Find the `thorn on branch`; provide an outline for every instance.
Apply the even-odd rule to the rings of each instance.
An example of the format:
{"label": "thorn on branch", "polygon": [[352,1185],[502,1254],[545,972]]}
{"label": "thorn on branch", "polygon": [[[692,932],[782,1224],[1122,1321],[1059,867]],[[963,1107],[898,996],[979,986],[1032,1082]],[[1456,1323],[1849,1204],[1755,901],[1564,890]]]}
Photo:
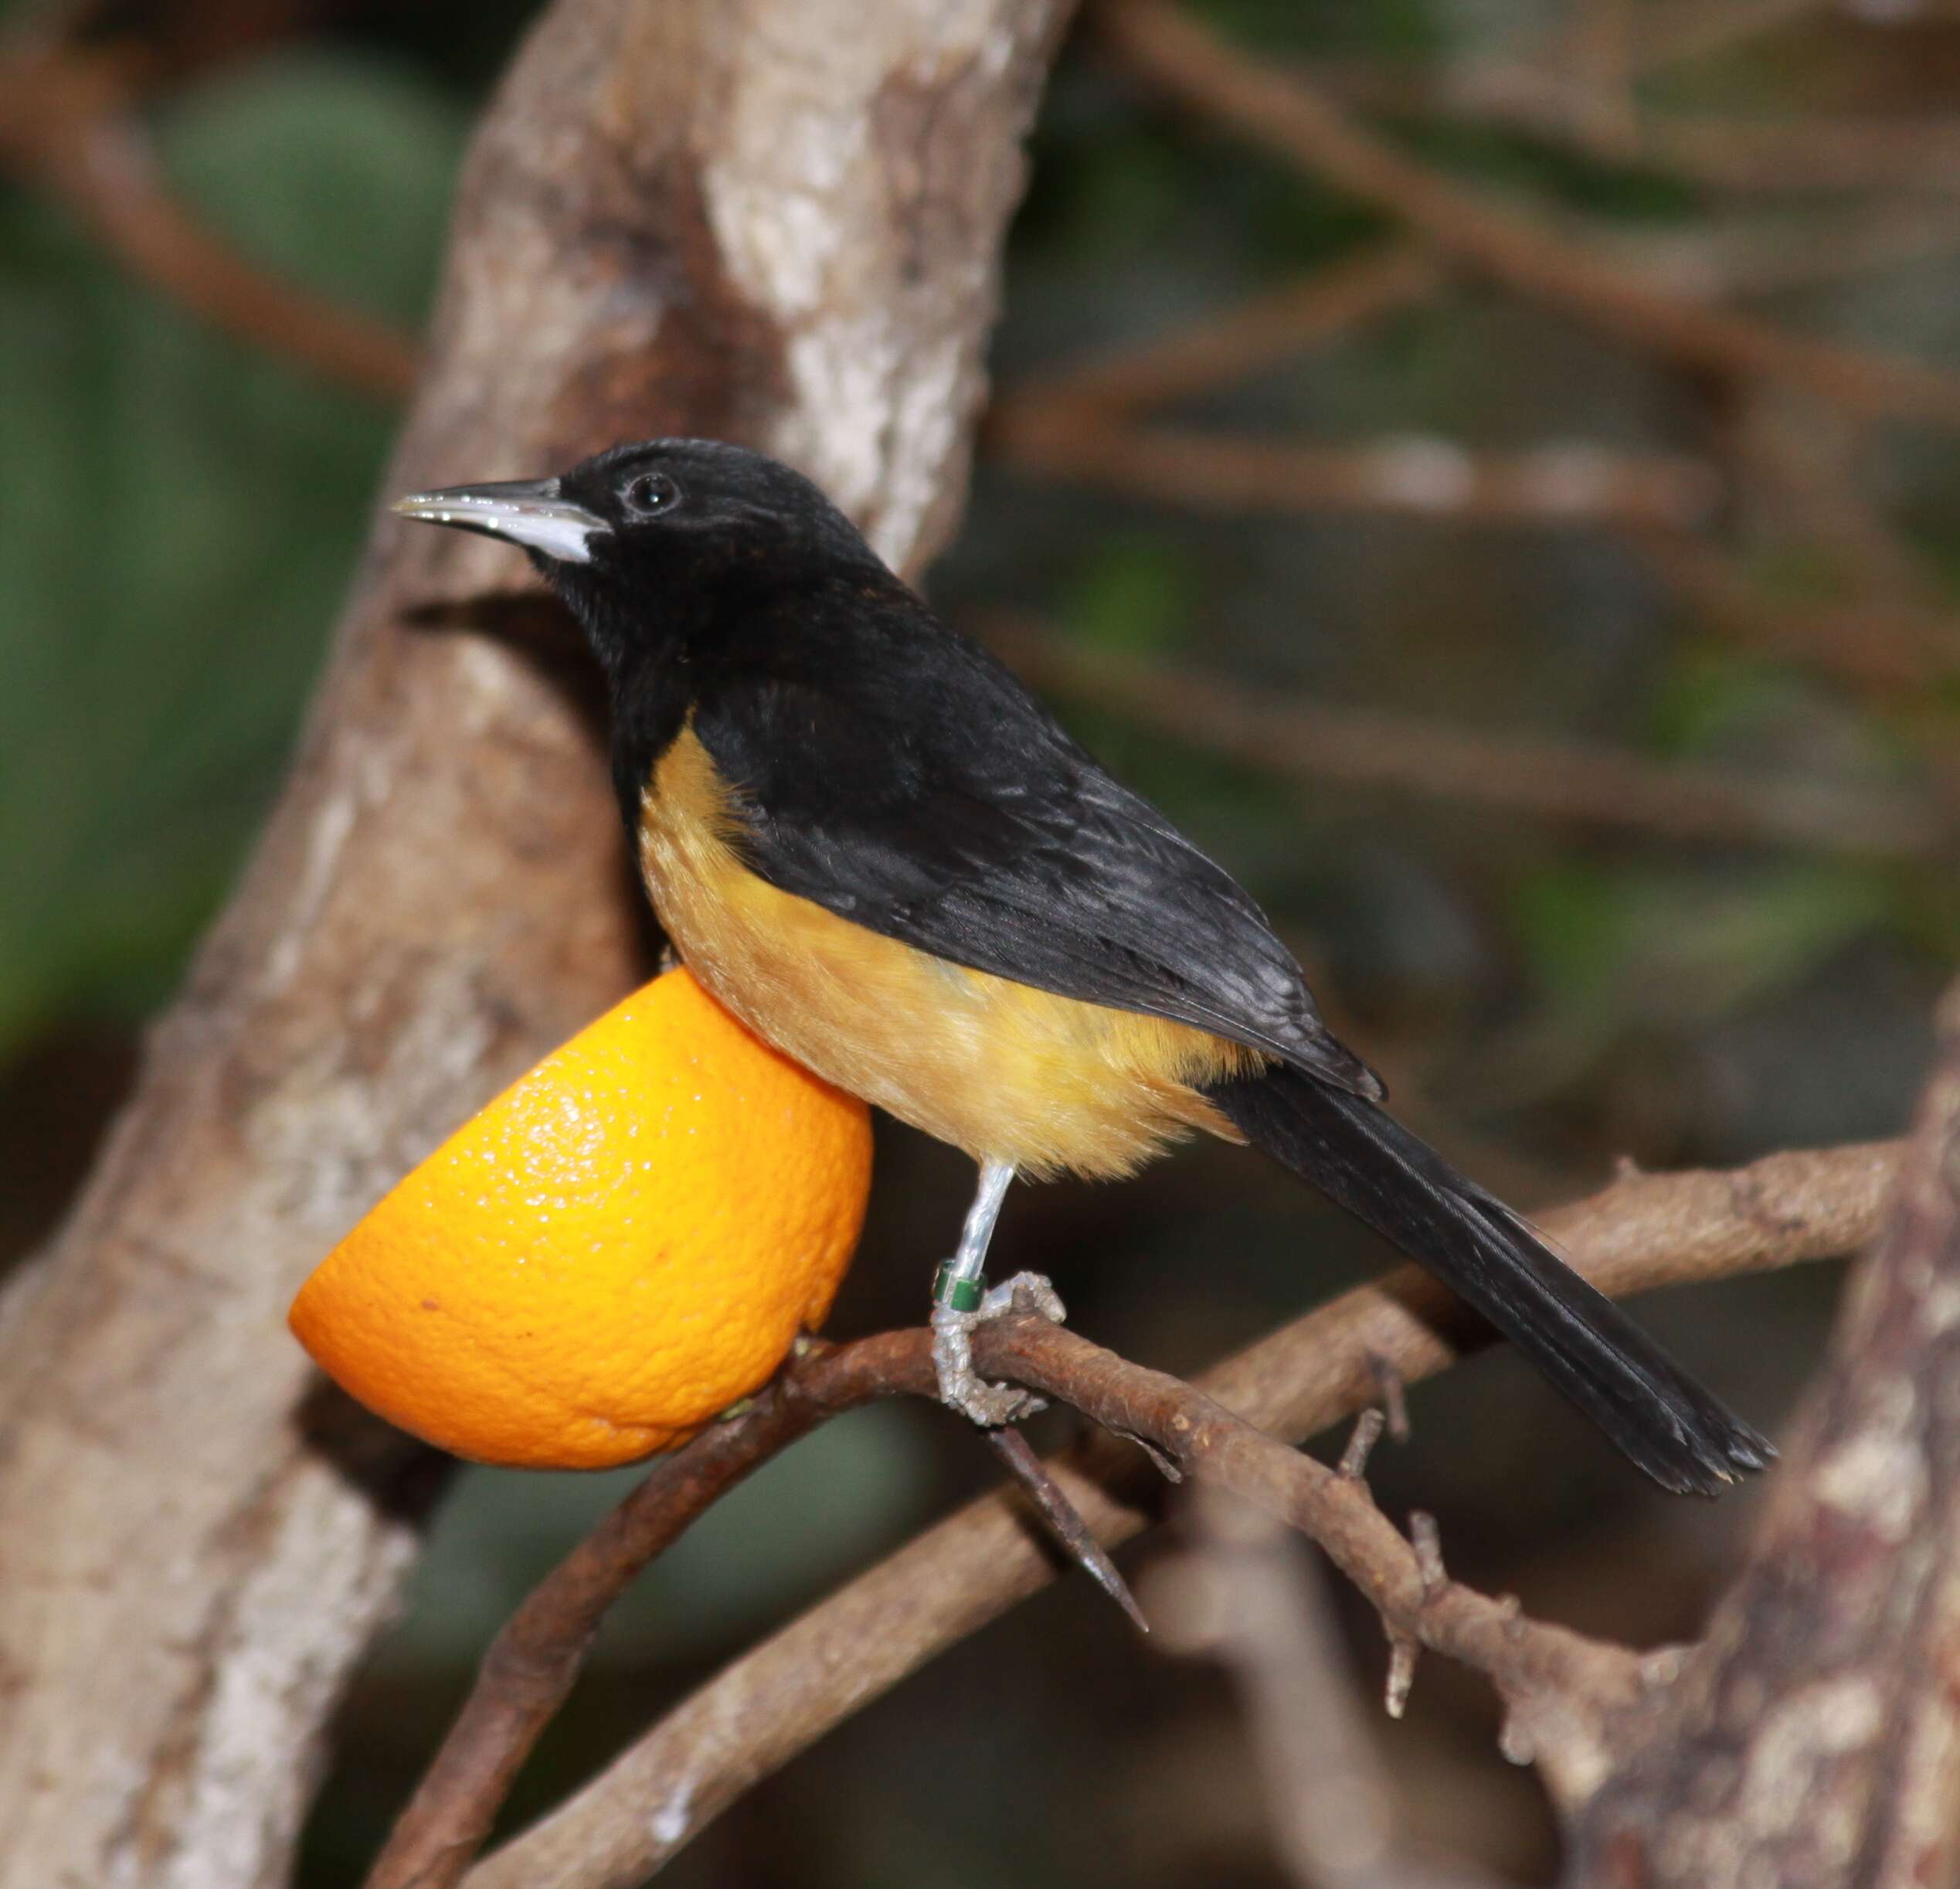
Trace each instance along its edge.
{"label": "thorn on branch", "polygon": [[1136,1446],[1150,1460],[1153,1466],[1166,1480],[1174,1485],[1181,1484],[1184,1480],[1184,1471],[1177,1462],[1149,1437],[1136,1432],[1119,1428],[1113,1432]]}
{"label": "thorn on branch", "polygon": [[1015,1478],[1062,1548],[1121,1609],[1140,1633],[1148,1635],[1151,1627],[1120,1572],[1065,1493],[1018,1429],[1008,1425],[984,1431],[987,1441]]}
{"label": "thorn on branch", "polygon": [[1639,1675],[1644,1685],[1658,1690],[1670,1686],[1680,1677],[1693,1649],[1678,1645],[1653,1649],[1642,1656]]}
{"label": "thorn on branch", "polygon": [[1381,1408],[1372,1405],[1359,1414],[1338,1465],[1338,1473],[1347,1480],[1362,1480],[1371,1452],[1388,1422]]}
{"label": "thorn on branch", "polygon": [[1524,1723],[1526,1714],[1521,1707],[1514,1707],[1505,1713],[1500,1729],[1497,1743],[1501,1755],[1510,1764],[1521,1767],[1533,1765],[1537,1755],[1537,1743]]}
{"label": "thorn on branch", "polygon": [[1384,1690],[1384,1704],[1388,1717],[1399,1721],[1404,1714],[1415,1677],[1419,1653],[1418,1643],[1410,1636],[1397,1633],[1390,1635],[1390,1659]]}

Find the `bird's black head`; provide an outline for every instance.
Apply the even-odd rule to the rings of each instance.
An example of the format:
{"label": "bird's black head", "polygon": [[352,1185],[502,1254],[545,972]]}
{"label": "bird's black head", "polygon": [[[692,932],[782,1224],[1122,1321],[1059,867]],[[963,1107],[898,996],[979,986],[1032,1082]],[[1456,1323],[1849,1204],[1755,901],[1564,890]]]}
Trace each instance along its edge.
{"label": "bird's black head", "polygon": [[719,441],[673,438],[612,447],[555,477],[444,488],[402,498],[393,508],[405,516],[501,538],[522,547],[571,606],[605,657],[630,626],[682,614],[712,593],[805,582],[813,572],[882,567],[856,529],[809,479],[763,454]]}

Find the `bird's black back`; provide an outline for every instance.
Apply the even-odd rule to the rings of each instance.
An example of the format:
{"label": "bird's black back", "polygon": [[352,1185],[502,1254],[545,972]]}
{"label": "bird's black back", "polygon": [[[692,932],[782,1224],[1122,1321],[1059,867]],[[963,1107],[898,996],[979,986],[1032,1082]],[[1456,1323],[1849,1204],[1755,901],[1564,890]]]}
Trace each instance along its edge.
{"label": "bird's black back", "polygon": [[743,861],[766,882],[874,931],[960,964],[1079,1000],[1165,1017],[1235,1040],[1357,1093],[1381,1093],[1374,1075],[1325,1031],[1298,967],[1249,896],[1146,801],[1108,776],[992,654],[947,625],[868,552],[719,565],[701,582],[672,570],[659,598],[619,596],[608,607],[659,613],[658,630],[618,625],[624,657],[613,661],[616,778],[630,827],[654,761],[689,724],[728,786],[741,824],[735,841]]}

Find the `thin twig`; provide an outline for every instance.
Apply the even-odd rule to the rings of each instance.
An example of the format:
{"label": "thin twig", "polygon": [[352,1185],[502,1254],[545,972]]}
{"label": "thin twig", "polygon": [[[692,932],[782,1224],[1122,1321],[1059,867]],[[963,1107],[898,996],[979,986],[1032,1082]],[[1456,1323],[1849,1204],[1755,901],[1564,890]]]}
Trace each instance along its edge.
{"label": "thin twig", "polygon": [[1560,142],[1603,161],[1669,170],[1710,189],[1733,195],[1788,197],[1864,193],[1949,201],[1960,189],[1954,165],[1960,149],[1960,119],[1952,115],[1836,117],[1812,114],[1754,117],[1674,110],[1625,117],[1601,110],[1598,93],[1561,72],[1514,59],[1495,58],[1437,67],[1316,63],[1306,82],[1344,106],[1361,110],[1474,121]]}
{"label": "thin twig", "polygon": [[1017,1428],[1006,1425],[981,1432],[990,1446],[1013,1474],[1046,1526],[1071,1560],[1079,1565],[1118,1605],[1140,1632],[1148,1634],[1150,1624],[1115,1564],[1062,1487]]}
{"label": "thin twig", "polygon": [[1776,389],[1751,389],[1734,403],[1726,431],[1739,484],[1746,482],[1753,501],[1775,522],[1785,519],[1789,534],[1843,573],[1861,607],[1934,611],[1933,591],[1914,552],[1859,489],[1858,460],[1870,431],[1863,423],[1833,410],[1799,409]]}
{"label": "thin twig", "polygon": [[[516,1889],[541,1881],[625,1885],[643,1881],[748,1788],[924,1663],[1054,1578],[1053,1559],[1027,1534],[1016,1503],[997,1495],[983,1499],[936,1526],[740,1658],[653,1728],[589,1785],[469,1875],[470,1889]],[[1537,1215],[1537,1223],[1602,1289],[1615,1295],[1838,1255],[1861,1245],[1875,1228],[1899,1158],[1897,1143],[1777,1155],[1735,1172],[1625,1175],[1591,1199]],[[1371,1358],[1388,1357],[1407,1382],[1428,1377],[1489,1336],[1437,1283],[1406,1266],[1374,1286],[1347,1293],[1206,1374],[1202,1388],[1262,1430],[1295,1442],[1368,1406],[1377,1393]],[[1105,1544],[1115,1546],[1146,1526],[1148,1473],[1133,1451],[1092,1446],[1053,1465],[1058,1479]],[[481,1681],[450,1738],[497,1707]],[[491,1813],[452,1801],[447,1814],[457,1822]],[[418,1889],[446,1889],[453,1874],[421,1877]]]}
{"label": "thin twig", "polygon": [[201,224],[168,190],[145,134],[129,110],[117,68],[69,53],[15,51],[0,59],[0,159],[59,199],[132,274],[223,331],[278,357],[297,362],[330,379],[390,402],[406,396],[413,381],[418,351],[412,338],[375,317],[328,302],[246,260]]}
{"label": "thin twig", "polygon": [[1466,121],[1522,132],[1543,141],[1561,142],[1607,162],[1626,162],[1636,155],[1638,125],[1616,124],[1598,112],[1590,92],[1571,74],[1544,60],[1488,56],[1432,64],[1316,59],[1309,76],[1312,84],[1345,108],[1401,117]]}
{"label": "thin twig", "polygon": [[1387,1425],[1387,1417],[1380,1405],[1374,1405],[1360,1412],[1337,1466],[1341,1475],[1358,1479],[1365,1474],[1367,1463]]}
{"label": "thin twig", "polygon": [[521,1763],[569,1693],[604,1613],[640,1571],[725,1492],[820,1422],[900,1387],[930,1388],[929,1357],[921,1373],[915,1335],[902,1332],[838,1348],[814,1341],[800,1348],[784,1373],[740,1416],[714,1425],[654,1468],[528,1597],[499,1632],[481,1660],[470,1697],[371,1870],[366,1889],[417,1889],[456,1881],[484,1840]]}
{"label": "thin twig", "polygon": [[1684,528],[1706,522],[1721,496],[1721,481],[1705,462],[1680,454],[1615,453],[1576,441],[1513,453],[1470,450],[1449,440],[1408,436],[1354,448],[1303,445],[1175,427],[1105,423],[1092,409],[1030,396],[1006,403],[989,418],[984,443],[1023,465],[1049,474],[1086,481],[1161,504],[1227,511],[1358,510],[1462,522],[1606,526],[1630,530]]}
{"label": "thin twig", "polygon": [[1642,127],[1641,149],[1651,161],[1681,172],[1713,188],[1739,193],[1870,192],[1951,197],[1960,191],[1960,119],[1899,117],[1835,119],[1811,115],[1754,121],[1725,114],[1717,118],[1678,114],[1653,117]]}
{"label": "thin twig", "polygon": [[1201,1485],[1191,1507],[1192,1547],[1151,1576],[1150,1598],[1177,1650],[1208,1654],[1226,1665],[1242,1700],[1281,1856],[1302,1889],[1495,1889],[1496,1878],[1431,1866],[1401,1853],[1389,1814],[1394,1796],[1374,1741],[1343,1671],[1343,1653],[1321,1582],[1302,1544],[1267,1515]]}
{"label": "thin twig", "polygon": [[1960,205],[1946,201],[1808,211],[1798,219],[1785,212],[1710,220],[1690,228],[1632,233],[1619,226],[1600,228],[1592,239],[1599,252],[1673,293],[1703,301],[1745,299],[1818,287],[1952,254],[1960,245]]}
{"label": "thin twig", "polygon": [[1581,0],[1570,26],[1558,36],[1553,57],[1561,70],[1568,73],[1591,138],[1602,147],[1626,147],[1637,135],[1638,114],[1635,90],[1636,50],[1633,10],[1629,0]]}
{"label": "thin twig", "polygon": [[1418,245],[1397,242],[1372,247],[1357,257],[1311,271],[1264,294],[1163,336],[1099,353],[1091,359],[1017,383],[998,396],[989,424],[1024,403],[1063,402],[1095,408],[1105,418],[1142,410],[1229,385],[1279,360],[1320,345],[1392,310],[1411,305],[1433,294],[1447,279],[1448,270]]}
{"label": "thin twig", "polygon": [[1709,767],[1657,764],[1637,755],[1517,736],[1493,737],[1433,722],[1320,704],[1297,694],[1279,702],[1206,674],[1086,648],[996,612],[985,620],[986,640],[1038,687],[1085,697],[1170,738],[1194,742],[1287,779],[1388,788],[1452,800],[1503,807],[1546,818],[1702,841],[1782,845],[1878,857],[1941,856],[1955,844],[1952,827],[1936,804],[1914,795],[1835,787],[1805,777],[1761,778]]}
{"label": "thin twig", "polygon": [[1775,600],[1734,559],[1703,540],[1675,532],[1634,532],[1628,537],[1666,583],[1710,620],[1710,627],[1750,647],[1819,670],[1857,688],[1880,696],[1916,695],[1960,670],[1960,625],[1946,614],[1890,602],[1817,605]]}
{"label": "thin twig", "polygon": [[1657,293],[1642,281],[1432,170],[1357,124],[1313,86],[1240,53],[1167,0],[1105,0],[1095,11],[1104,37],[1129,65],[1161,90],[1253,136],[1318,178],[1400,217],[1442,252],[1545,304],[1598,326],[1632,348],[1705,371],[1786,381],[1866,415],[1897,418],[1946,428],[1960,427],[1960,379],[1938,369],[1788,332],[1743,315]]}
{"label": "thin twig", "polygon": [[1644,73],[1670,65],[1710,58],[1744,41],[1765,35],[1818,11],[1822,0],[1670,0],[1646,20],[1633,56],[1636,70]]}

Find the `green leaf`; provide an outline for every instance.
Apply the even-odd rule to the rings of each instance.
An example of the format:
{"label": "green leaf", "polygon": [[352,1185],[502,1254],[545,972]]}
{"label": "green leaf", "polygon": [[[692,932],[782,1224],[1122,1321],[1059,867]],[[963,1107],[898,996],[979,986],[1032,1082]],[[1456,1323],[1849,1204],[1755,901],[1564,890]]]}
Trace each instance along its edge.
{"label": "green leaf", "polygon": [[1131,654],[1157,654],[1175,646],[1198,598],[1201,575],[1191,552],[1157,533],[1116,534],[1099,544],[1077,571],[1065,592],[1060,613],[1073,638],[1097,647]]}
{"label": "green leaf", "polygon": [[1611,868],[1573,861],[1546,869],[1521,888],[1514,912],[1519,935],[1546,997],[1539,1014],[1504,1053],[1504,1062],[1535,1091],[1548,1091],[1571,1079],[1623,1035],[1639,1030],[1694,1028],[1761,1002],[1796,984],[1853,939],[1894,920],[1894,891],[1884,874],[1838,862],[1770,864],[1752,869]]}

